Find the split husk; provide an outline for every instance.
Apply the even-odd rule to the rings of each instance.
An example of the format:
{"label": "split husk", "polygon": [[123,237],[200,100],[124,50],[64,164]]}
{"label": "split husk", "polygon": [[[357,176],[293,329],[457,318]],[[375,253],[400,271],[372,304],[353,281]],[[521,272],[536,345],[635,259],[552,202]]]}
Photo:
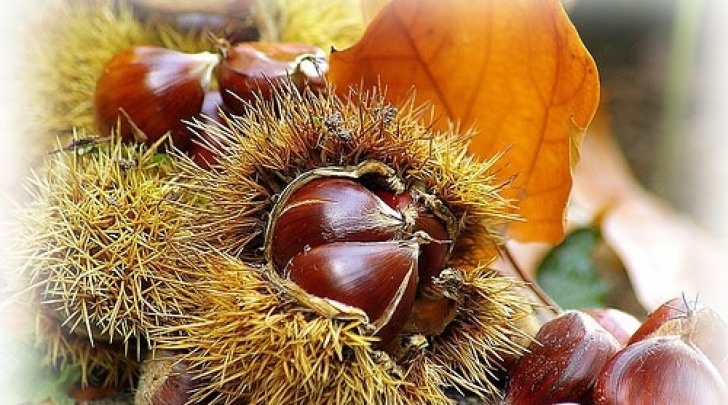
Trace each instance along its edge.
{"label": "split husk", "polygon": [[[523,284],[490,271],[486,266],[495,258],[504,225],[514,219],[510,203],[499,195],[508,184],[495,182],[492,161],[481,162],[466,153],[470,133],[431,131],[427,109],[409,101],[395,107],[385,102],[381,89],[352,89],[347,98],[298,91],[285,84],[275,91],[274,99],[252,102],[248,115],[227,118],[221,125],[199,121],[192,126],[218,140],[209,145],[219,155],[219,165],[207,171],[182,154],[160,155],[153,149],[119,144],[115,138],[78,144],[49,156],[47,168],[39,170],[25,218],[27,262],[21,275],[30,300],[43,307],[38,313],[38,338],[55,366],[81,364],[85,381],[117,386],[136,379],[138,362],[148,347],[181,353],[197,383],[194,399],[228,403],[240,400],[255,403],[451,403],[444,391],[449,387],[470,391],[489,401],[496,397],[504,359],[522,353],[532,331],[527,325],[533,306],[518,292]],[[285,186],[303,173],[321,167],[352,167],[370,159],[388,166],[406,186],[421,189],[441,200],[456,219],[458,239],[446,265],[463,281],[457,286],[458,310],[452,321],[439,336],[403,335],[398,350],[378,350],[366,318],[348,313],[328,313],[267,265],[263,251],[263,234],[274,203]],[[41,41],[39,69],[33,76],[44,78],[31,93],[39,97],[33,134],[47,138],[37,147],[45,149],[60,134],[94,130],[91,101],[100,66],[116,51],[130,45],[149,43],[192,52],[210,49],[211,44],[201,32],[181,32],[149,21],[141,22],[124,2],[76,1],[63,4],[47,32],[56,36],[52,50]],[[297,33],[280,10],[296,10],[291,1],[271,14],[279,39],[344,43],[356,27],[354,20],[337,17],[340,39],[328,39],[321,33]]]}

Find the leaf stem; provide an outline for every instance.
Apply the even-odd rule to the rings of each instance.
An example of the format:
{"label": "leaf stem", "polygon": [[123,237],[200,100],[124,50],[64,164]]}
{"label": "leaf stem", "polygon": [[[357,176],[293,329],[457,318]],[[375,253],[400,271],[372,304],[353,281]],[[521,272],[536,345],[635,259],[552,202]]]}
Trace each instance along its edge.
{"label": "leaf stem", "polygon": [[558,304],[550,297],[546,293],[530,275],[525,271],[522,268],[518,263],[508,246],[501,246],[500,250],[502,254],[509,263],[519,277],[525,282],[526,282],[530,290],[533,294],[543,305],[547,309],[555,315],[558,315],[562,310]]}

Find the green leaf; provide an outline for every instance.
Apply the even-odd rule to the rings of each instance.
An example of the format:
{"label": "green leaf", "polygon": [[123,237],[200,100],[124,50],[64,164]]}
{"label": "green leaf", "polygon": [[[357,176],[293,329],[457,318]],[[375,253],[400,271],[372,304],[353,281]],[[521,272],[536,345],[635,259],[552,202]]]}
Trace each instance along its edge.
{"label": "green leaf", "polygon": [[537,280],[542,289],[564,309],[573,309],[589,307],[602,307],[607,306],[607,297],[608,287],[605,281],[601,278],[593,261],[593,253],[600,240],[600,235],[596,230],[589,228],[581,228],[570,233],[561,244],[552,249],[543,260],[537,272]]}

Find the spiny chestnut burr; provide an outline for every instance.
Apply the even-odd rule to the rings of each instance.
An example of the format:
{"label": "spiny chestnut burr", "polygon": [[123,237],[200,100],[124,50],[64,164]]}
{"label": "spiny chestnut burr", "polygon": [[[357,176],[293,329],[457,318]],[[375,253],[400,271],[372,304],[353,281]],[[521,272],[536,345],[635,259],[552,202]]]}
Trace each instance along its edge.
{"label": "spiny chestnut burr", "polygon": [[271,86],[291,79],[298,89],[308,88],[319,89],[324,88],[324,77],[328,70],[328,64],[324,52],[320,49],[311,45],[295,43],[241,42],[223,50],[223,59],[216,73],[217,79],[224,102],[236,114],[243,114],[248,109],[242,100],[252,101],[259,96],[266,100],[271,98]]}
{"label": "spiny chestnut burr", "polygon": [[[529,319],[533,304],[521,292],[521,282],[497,274],[485,266],[510,208],[498,193],[505,185],[489,183],[490,164],[467,156],[465,137],[431,131],[409,112],[415,103],[393,106],[369,89],[352,90],[352,100],[326,94],[300,93],[288,86],[275,94],[275,114],[261,104],[242,116],[234,116],[226,127],[210,125],[203,129],[222,135],[227,148],[220,170],[205,170],[184,158],[182,178],[194,179],[193,190],[203,200],[192,207],[194,212],[205,212],[194,225],[208,246],[192,270],[203,279],[194,286],[204,292],[190,322],[165,328],[155,347],[188,351],[192,368],[209,377],[201,386],[198,397],[214,397],[215,403],[336,404],[343,402],[385,404],[418,404],[451,403],[445,394],[446,387],[470,391],[487,400],[499,393],[494,377],[504,357],[522,354],[524,342],[532,330],[523,321]],[[407,229],[423,229],[378,196],[385,189],[396,195],[410,193],[414,201],[428,209],[449,230],[443,245],[455,247],[432,284],[453,297],[454,310],[439,312],[433,333],[397,332],[397,319],[377,331],[365,311],[306,291],[292,280],[295,266],[305,280],[316,268],[304,262],[321,261],[324,275],[338,285],[337,264],[327,261],[354,250],[385,256],[392,266],[385,272],[397,281],[379,284],[394,285],[409,297],[403,275],[411,274],[416,246],[418,263],[431,235]],[[382,210],[404,225],[404,234],[381,241],[329,240],[314,246],[301,240],[301,251],[274,261],[273,238],[295,240],[305,226],[294,221],[285,233],[275,225],[288,215],[282,211],[321,203],[348,212],[347,200],[334,193],[337,202],[298,199],[295,194],[317,179],[348,179],[383,201],[369,207]],[[362,280],[382,278],[384,260],[365,257],[357,264],[350,258],[336,262],[361,273]],[[393,302],[373,286],[363,286],[372,293],[361,307],[372,301]],[[372,211],[358,210],[367,214],[354,224],[382,225],[371,219]],[[389,326],[396,336],[385,345],[383,336]],[[423,301],[418,290],[412,310]],[[447,220],[440,206],[453,212]],[[340,123],[338,128],[327,125],[334,120]],[[314,221],[322,217],[301,215]],[[448,324],[451,312],[458,314]],[[338,136],[347,130],[349,137]]]}
{"label": "spiny chestnut burr", "polygon": [[600,373],[595,385],[594,405],[620,405],[624,404],[637,405],[645,404],[682,405],[725,404],[728,399],[728,390],[724,381],[707,358],[691,343],[679,336],[663,336],[649,338],[629,345],[609,360]]}
{"label": "spiny chestnut burr", "polygon": [[120,134],[126,141],[143,141],[150,145],[169,131],[175,146],[184,150],[189,143],[189,134],[182,120],[191,118],[201,111],[204,97],[212,76],[212,71],[219,61],[219,56],[208,52],[188,54],[164,48],[151,46],[136,46],[120,51],[106,63],[97,81],[93,102],[96,122],[101,133],[110,134],[118,125]]}
{"label": "spiny chestnut burr", "polygon": [[503,404],[513,405],[534,404],[551,404],[561,402],[588,402],[592,395],[592,391],[600,369],[619,349],[619,344],[614,337],[589,316],[579,311],[569,311],[553,319],[542,326],[528,350],[518,361],[511,373],[506,389]]}
{"label": "spiny chestnut burr", "polygon": [[[448,232],[448,224],[453,222],[445,210],[439,216],[412,196],[401,181],[386,174],[387,167],[377,162],[366,162],[353,169],[324,169],[303,174],[293,181],[282,194],[272,212],[266,235],[266,254],[269,262],[278,273],[282,274],[313,296],[329,299],[363,311],[383,346],[400,333],[411,317],[410,325],[415,324],[415,329],[440,332],[452,318],[444,315],[437,317],[436,326],[428,327],[418,320],[431,318],[411,314],[424,277],[431,281],[444,267],[453,235]],[[431,244],[443,245],[446,251],[433,253],[425,250]],[[420,304],[417,308],[433,308]],[[399,200],[402,204],[391,204]]]}
{"label": "spiny chestnut burr", "polygon": [[[201,128],[197,127],[188,127],[187,129],[190,133],[191,143],[187,152],[190,157],[202,168],[209,169],[219,161],[219,154],[222,150],[223,146],[220,140],[213,135]],[[211,90],[206,92],[201,111],[197,118],[206,124],[214,125],[223,123],[227,110],[222,100],[221,94],[215,90]]]}

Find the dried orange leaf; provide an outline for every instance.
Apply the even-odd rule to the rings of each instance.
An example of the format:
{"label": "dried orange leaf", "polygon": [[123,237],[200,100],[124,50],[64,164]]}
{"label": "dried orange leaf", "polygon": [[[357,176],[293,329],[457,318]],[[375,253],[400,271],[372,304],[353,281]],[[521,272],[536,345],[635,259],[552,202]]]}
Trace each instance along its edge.
{"label": "dried orange leaf", "polygon": [[571,165],[578,157],[578,146],[598,104],[599,83],[596,68],[558,0],[453,0],[393,0],[385,6],[369,26],[361,40],[351,48],[332,53],[330,79],[340,92],[346,91],[349,85],[374,85],[379,81],[388,87],[388,97],[394,101],[401,99],[414,88],[418,102],[428,102],[434,105],[436,113],[445,116],[435,124],[440,129],[446,128],[450,119],[465,128],[474,127],[478,134],[472,142],[470,151],[486,159],[506,150],[498,173],[502,181],[515,176],[509,197],[520,201],[520,213],[527,221],[511,225],[510,234],[518,239],[557,242],[563,238],[564,211],[571,187]]}

